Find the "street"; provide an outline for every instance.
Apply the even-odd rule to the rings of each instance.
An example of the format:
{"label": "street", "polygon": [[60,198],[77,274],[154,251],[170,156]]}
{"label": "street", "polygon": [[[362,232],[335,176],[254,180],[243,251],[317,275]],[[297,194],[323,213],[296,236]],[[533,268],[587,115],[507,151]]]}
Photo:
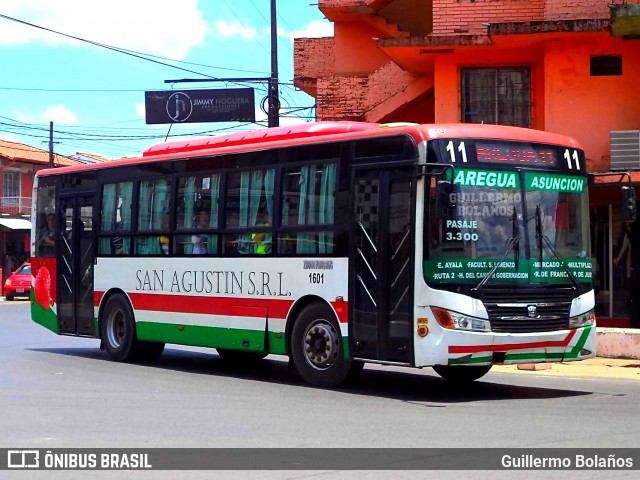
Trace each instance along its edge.
{"label": "street", "polygon": [[368,365],[359,379],[349,388],[330,390],[310,388],[289,369],[285,357],[270,357],[252,367],[228,365],[211,350],[168,346],[159,363],[152,365],[121,364],[109,360],[95,339],[57,336],[30,321],[28,301],[0,302],[0,427],[2,448],[173,447],[499,447],[508,448],[579,447],[638,447],[640,382],[603,379],[583,379],[491,372],[481,380],[465,387],[450,386],[432,371]]}

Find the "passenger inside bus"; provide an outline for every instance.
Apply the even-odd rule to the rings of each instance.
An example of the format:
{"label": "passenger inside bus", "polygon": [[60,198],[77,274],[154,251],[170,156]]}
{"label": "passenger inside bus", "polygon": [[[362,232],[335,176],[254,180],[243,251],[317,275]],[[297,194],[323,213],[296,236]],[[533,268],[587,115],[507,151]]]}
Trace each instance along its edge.
{"label": "passenger inside bus", "polygon": [[[260,233],[252,233],[251,236],[252,241],[255,247],[255,253],[260,254],[266,254],[271,253],[272,236],[264,231]],[[261,215],[261,219],[256,226],[270,227],[269,216],[267,212],[263,211]]]}
{"label": "passenger inside bus", "polygon": [[[193,247],[192,254],[197,255],[202,255],[207,254],[207,249],[208,235],[203,233],[200,233],[192,235],[192,240]],[[209,228],[209,212],[203,208],[198,211],[197,223],[195,229],[204,229]]]}
{"label": "passenger inside bus", "polygon": [[39,255],[43,257],[50,257],[54,256],[55,252],[55,216],[52,212],[46,215],[46,226],[42,230],[40,234],[40,238],[39,243],[40,251]]}

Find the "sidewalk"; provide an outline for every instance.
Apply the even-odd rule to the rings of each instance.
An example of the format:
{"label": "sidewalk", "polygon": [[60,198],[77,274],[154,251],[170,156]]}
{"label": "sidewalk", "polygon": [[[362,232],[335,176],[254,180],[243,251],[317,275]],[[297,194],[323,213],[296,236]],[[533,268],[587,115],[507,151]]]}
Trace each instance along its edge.
{"label": "sidewalk", "polygon": [[[491,372],[514,373],[519,373],[533,375],[559,376],[574,377],[604,377],[614,379],[633,380],[640,381],[640,360],[597,357],[595,358],[582,361],[545,364],[505,365],[493,365]],[[523,368],[533,368],[527,370]]]}
{"label": "sidewalk", "polygon": [[640,329],[610,328],[597,327],[597,357],[592,359],[582,361],[554,363],[550,364],[498,365],[493,367],[492,371],[500,372],[519,373],[554,376],[587,377],[604,377],[640,381]]}

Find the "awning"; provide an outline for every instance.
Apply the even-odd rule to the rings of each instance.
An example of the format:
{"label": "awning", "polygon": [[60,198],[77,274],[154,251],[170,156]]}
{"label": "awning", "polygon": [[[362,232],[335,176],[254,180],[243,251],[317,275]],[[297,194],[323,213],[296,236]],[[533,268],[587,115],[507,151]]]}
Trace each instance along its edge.
{"label": "awning", "polygon": [[2,226],[12,230],[31,230],[31,222],[25,219],[5,218],[0,218],[0,226]]}

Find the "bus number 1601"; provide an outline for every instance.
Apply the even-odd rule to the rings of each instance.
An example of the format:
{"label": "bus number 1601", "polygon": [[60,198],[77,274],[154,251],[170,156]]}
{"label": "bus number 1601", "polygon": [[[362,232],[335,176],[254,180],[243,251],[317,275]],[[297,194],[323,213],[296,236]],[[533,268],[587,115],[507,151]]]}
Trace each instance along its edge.
{"label": "bus number 1601", "polygon": [[309,273],[309,282],[312,284],[323,284],[324,282],[324,274],[318,273]]}

